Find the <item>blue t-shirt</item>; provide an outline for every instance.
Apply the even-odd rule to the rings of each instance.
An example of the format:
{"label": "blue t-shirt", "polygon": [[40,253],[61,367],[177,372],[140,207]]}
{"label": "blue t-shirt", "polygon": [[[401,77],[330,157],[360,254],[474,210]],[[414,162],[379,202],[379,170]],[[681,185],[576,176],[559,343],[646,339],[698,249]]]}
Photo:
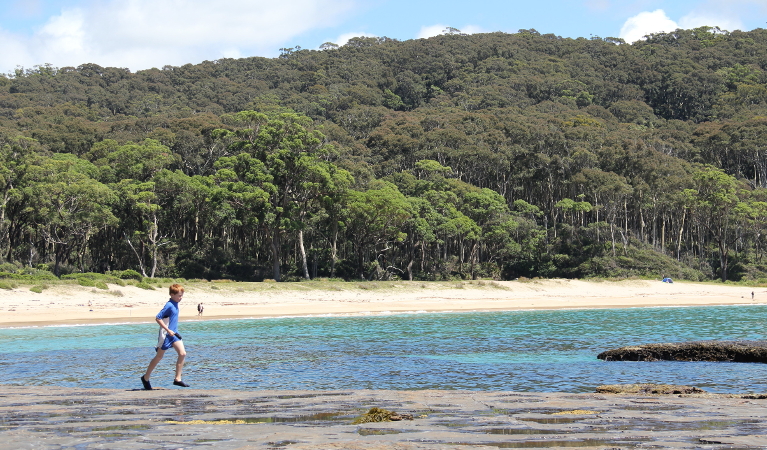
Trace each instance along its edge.
{"label": "blue t-shirt", "polygon": [[169,319],[167,327],[175,333],[177,332],[178,321],[179,313],[178,302],[174,301],[170,299],[156,317],[161,320],[167,318]]}
{"label": "blue t-shirt", "polygon": [[[178,320],[179,314],[178,303],[170,299],[156,317],[160,320],[168,318],[167,327],[175,333],[177,333]],[[158,343],[158,349],[167,350],[172,347],[173,343],[180,339],[176,336],[164,335],[164,331],[161,327],[159,339],[163,341]]]}

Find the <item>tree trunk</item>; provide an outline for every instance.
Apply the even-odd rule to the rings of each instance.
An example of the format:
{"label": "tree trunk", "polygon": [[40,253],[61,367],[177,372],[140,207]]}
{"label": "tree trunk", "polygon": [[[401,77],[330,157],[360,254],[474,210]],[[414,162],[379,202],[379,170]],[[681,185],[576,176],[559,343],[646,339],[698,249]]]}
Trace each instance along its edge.
{"label": "tree trunk", "polygon": [[146,273],[146,270],[144,266],[142,257],[133,245],[129,238],[128,237],[124,232],[126,241],[131,249],[133,250],[135,255],[136,255],[139,265],[140,270],[143,277],[148,277]]}
{"label": "tree trunk", "polygon": [[0,207],[0,244],[2,247],[1,254],[7,254],[7,260],[11,261],[12,249],[8,223],[7,225],[6,220],[6,210],[9,199],[9,194],[7,190],[3,199],[2,207]]}
{"label": "tree trunk", "polygon": [[157,256],[159,249],[159,228],[157,215],[154,215],[153,220],[153,225],[149,232],[149,238],[151,245],[150,249],[152,253],[152,266],[150,275],[151,279],[155,277],[157,266]]}
{"label": "tree trunk", "polygon": [[306,253],[304,243],[303,235],[303,230],[299,230],[298,233],[299,248],[300,254],[302,261],[302,266],[304,277],[304,279],[309,280],[310,278],[308,268]]}
{"label": "tree trunk", "polygon": [[55,250],[55,259],[54,270],[53,272],[56,277],[60,278],[60,259],[59,252]]}
{"label": "tree trunk", "polygon": [[281,246],[279,232],[275,231],[272,237],[271,241],[271,245],[273,260],[273,276],[275,281],[279,282],[281,279],[281,268],[280,270],[281,263],[280,254]]}
{"label": "tree trunk", "polygon": [[199,225],[199,210],[195,210],[194,233],[194,241],[195,245],[198,241]]}
{"label": "tree trunk", "polygon": [[33,260],[36,253],[35,249],[34,244],[30,236],[28,239],[29,249],[29,261],[28,263],[29,267],[33,267]]}
{"label": "tree trunk", "polygon": [[683,236],[684,226],[686,215],[686,210],[683,209],[679,227],[679,230],[677,246],[677,260],[681,260],[681,245]]}
{"label": "tree trunk", "polygon": [[[365,280],[368,278],[364,271],[366,271],[365,262],[367,259],[371,259],[370,252],[360,245],[358,248],[358,269],[360,276],[361,280]],[[371,260],[371,264],[376,261]]]}
{"label": "tree trunk", "polygon": [[332,227],[331,252],[331,269],[330,274],[331,278],[335,278],[335,269],[337,258],[337,251],[338,229],[338,224],[335,220]]}
{"label": "tree trunk", "polygon": [[724,240],[720,240],[719,247],[721,272],[721,276],[722,282],[726,282],[728,273],[728,255],[729,249],[723,241]]}

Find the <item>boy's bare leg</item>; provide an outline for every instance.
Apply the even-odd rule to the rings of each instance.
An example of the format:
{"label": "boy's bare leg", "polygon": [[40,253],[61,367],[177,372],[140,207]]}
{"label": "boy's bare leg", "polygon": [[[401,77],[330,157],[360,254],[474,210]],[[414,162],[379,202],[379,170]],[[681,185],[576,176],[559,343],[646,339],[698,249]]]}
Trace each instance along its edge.
{"label": "boy's bare leg", "polygon": [[152,390],[151,382],[150,384],[149,380],[152,372],[163,357],[165,352],[166,351],[158,348],[155,356],[150,362],[145,373],[141,378],[142,384],[145,390]]}
{"label": "boy's bare leg", "polygon": [[186,353],[183,341],[179,340],[173,343],[173,347],[176,351],[178,355],[176,366],[175,376],[174,381],[182,381],[182,373],[183,367],[185,360]]}
{"label": "boy's bare leg", "polygon": [[163,357],[165,352],[166,351],[162,349],[158,349],[154,358],[150,362],[146,371],[144,375],[144,380],[149,381],[151,374]]}

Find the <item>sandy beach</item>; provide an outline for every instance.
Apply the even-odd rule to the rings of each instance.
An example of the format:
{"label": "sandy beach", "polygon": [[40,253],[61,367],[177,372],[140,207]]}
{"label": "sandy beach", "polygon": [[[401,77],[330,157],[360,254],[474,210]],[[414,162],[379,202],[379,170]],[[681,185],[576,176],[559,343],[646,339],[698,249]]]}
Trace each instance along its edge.
{"label": "sandy beach", "polygon": [[[185,283],[186,294],[182,304],[181,321],[277,316],[350,315],[370,315],[404,312],[490,311],[495,310],[680,306],[754,304],[767,302],[767,288],[705,283],[665,282],[647,280],[603,281],[553,280],[504,281],[427,282],[271,283],[199,282]],[[0,327],[36,326],[58,324],[150,322],[168,298],[167,286],[154,282],[155,289],[149,290],[132,285],[111,285],[105,290],[71,284],[52,285],[40,293],[32,292],[29,286],[19,286],[11,290],[0,290]],[[204,314],[199,318],[196,309],[198,303],[204,303]]]}

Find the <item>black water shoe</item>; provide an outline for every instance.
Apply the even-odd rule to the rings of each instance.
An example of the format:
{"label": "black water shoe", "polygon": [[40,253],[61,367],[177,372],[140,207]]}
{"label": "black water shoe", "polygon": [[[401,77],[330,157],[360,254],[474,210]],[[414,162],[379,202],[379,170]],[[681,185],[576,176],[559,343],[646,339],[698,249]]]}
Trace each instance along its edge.
{"label": "black water shoe", "polygon": [[173,384],[174,385],[184,387],[189,387],[191,386],[187,384],[183,381],[175,381],[174,379]]}
{"label": "black water shoe", "polygon": [[141,378],[141,380],[144,390],[152,390],[152,386],[151,386],[150,382],[144,379],[144,375],[142,375]]}

